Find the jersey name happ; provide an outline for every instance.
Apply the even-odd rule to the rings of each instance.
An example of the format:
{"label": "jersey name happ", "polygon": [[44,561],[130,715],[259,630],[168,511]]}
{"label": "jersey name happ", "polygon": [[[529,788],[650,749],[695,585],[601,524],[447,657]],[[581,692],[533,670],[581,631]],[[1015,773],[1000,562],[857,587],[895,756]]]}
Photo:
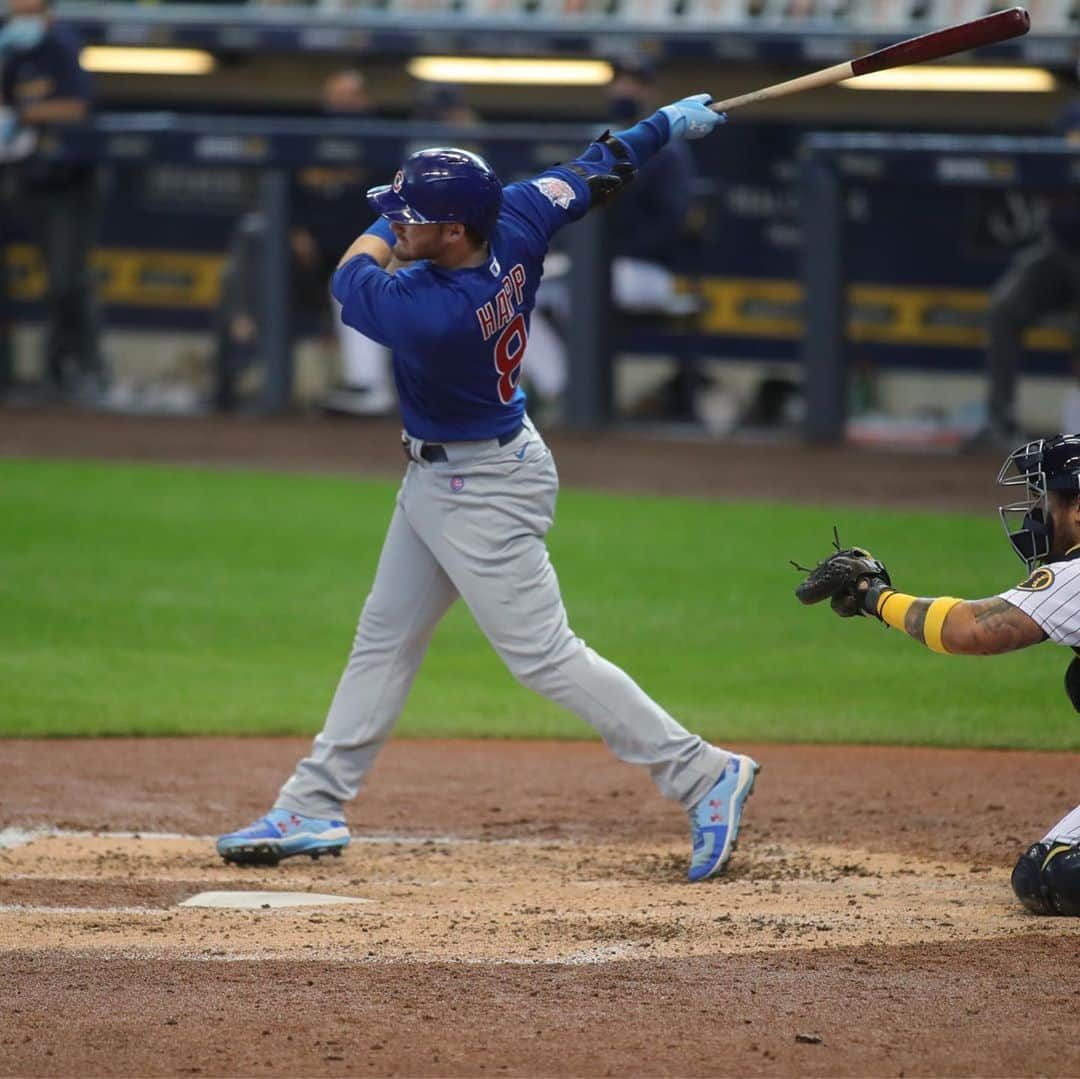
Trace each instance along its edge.
{"label": "jersey name happ", "polygon": [[515,314],[515,305],[522,304],[526,273],[522,263],[516,263],[502,279],[499,290],[493,299],[475,310],[476,315],[485,341],[511,322]]}

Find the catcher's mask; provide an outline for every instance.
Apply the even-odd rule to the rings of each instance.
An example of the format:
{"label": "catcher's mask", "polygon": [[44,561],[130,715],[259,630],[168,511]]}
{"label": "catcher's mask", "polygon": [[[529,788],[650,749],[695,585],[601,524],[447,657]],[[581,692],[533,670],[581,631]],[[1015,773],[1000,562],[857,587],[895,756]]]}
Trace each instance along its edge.
{"label": "catcher's mask", "polygon": [[1053,520],[1048,511],[1047,496],[1049,491],[1057,491],[1067,495],[1076,495],[1080,490],[1080,436],[1059,435],[1048,439],[1038,439],[1020,446],[1008,456],[998,475],[998,483],[1006,487],[1017,486],[1024,488],[1026,498],[998,507],[1002,522],[1013,548],[1030,571],[1049,556],[1053,541]]}

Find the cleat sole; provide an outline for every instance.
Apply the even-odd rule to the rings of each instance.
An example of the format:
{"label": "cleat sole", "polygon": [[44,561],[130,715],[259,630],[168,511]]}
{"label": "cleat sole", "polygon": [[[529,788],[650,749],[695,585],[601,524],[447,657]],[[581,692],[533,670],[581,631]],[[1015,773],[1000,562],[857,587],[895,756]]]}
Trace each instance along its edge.
{"label": "cleat sole", "polygon": [[341,856],[344,845],[309,850],[287,851],[273,844],[250,844],[219,852],[226,864],[269,866],[276,866],[285,858],[307,855],[314,861],[318,861],[323,855]]}

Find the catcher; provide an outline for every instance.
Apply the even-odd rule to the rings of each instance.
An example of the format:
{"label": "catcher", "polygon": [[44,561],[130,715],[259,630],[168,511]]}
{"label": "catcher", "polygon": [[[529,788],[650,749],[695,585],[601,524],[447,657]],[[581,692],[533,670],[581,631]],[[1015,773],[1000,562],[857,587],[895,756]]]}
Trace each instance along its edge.
{"label": "catcher", "polygon": [[[811,605],[827,599],[840,617],[871,616],[908,635],[938,654],[996,655],[1050,640],[1073,648],[1075,654],[1065,673],[1065,690],[1075,709],[1080,712],[1080,435],[1061,435],[1021,445],[1008,456],[998,475],[999,484],[1022,491],[1024,497],[999,508],[1010,543],[1030,573],[1022,583],[992,598],[968,601],[952,597],[918,598],[894,588],[884,564],[859,547],[842,548],[834,531],[835,552],[811,570],[795,565],[808,575],[795,591],[799,601]],[[1020,857],[1012,873],[1012,888],[1023,905],[1034,913],[1080,916],[1080,807],[1076,807]]]}

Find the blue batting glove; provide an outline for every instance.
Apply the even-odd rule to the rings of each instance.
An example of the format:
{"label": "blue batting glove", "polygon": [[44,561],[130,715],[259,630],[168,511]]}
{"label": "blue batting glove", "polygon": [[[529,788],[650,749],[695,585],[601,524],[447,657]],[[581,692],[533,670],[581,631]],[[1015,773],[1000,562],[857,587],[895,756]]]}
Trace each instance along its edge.
{"label": "blue batting glove", "polygon": [[668,118],[671,138],[694,139],[702,138],[718,126],[726,121],[726,114],[714,112],[707,107],[712,98],[711,94],[701,93],[684,98],[672,104],[663,107],[659,110]]}

